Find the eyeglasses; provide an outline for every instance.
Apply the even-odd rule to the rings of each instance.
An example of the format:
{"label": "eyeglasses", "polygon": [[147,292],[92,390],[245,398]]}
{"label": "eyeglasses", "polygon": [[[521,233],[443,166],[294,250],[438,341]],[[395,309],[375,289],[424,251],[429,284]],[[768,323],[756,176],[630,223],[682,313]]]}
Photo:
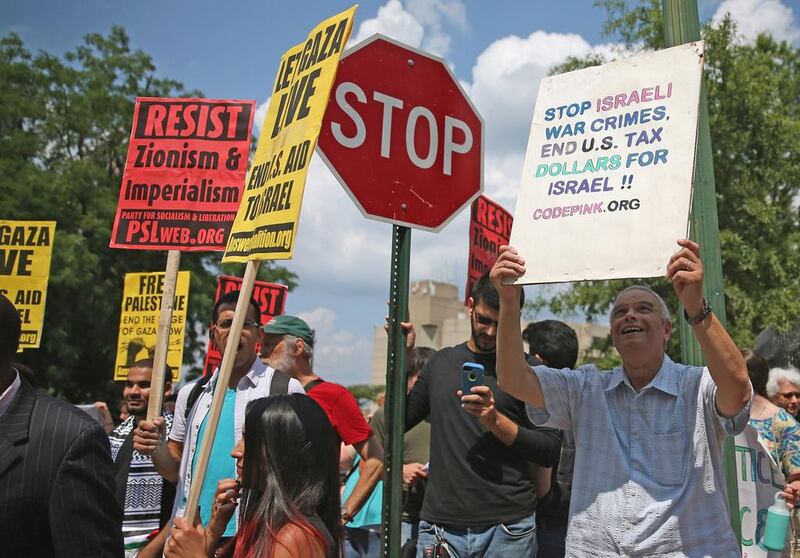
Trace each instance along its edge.
{"label": "eyeglasses", "polygon": [[800,392],[794,391],[795,392],[780,393],[778,394],[787,399],[791,399],[795,398],[800,399]]}
{"label": "eyeglasses", "polygon": [[475,318],[478,323],[484,326],[491,326],[498,327],[498,321],[489,318],[478,313],[477,311],[473,310],[473,314]]}
{"label": "eyeglasses", "polygon": [[[232,319],[227,319],[217,323],[216,327],[222,330],[229,330],[232,325],[233,321]],[[242,327],[259,327],[260,325],[259,323],[251,320],[245,320]]]}

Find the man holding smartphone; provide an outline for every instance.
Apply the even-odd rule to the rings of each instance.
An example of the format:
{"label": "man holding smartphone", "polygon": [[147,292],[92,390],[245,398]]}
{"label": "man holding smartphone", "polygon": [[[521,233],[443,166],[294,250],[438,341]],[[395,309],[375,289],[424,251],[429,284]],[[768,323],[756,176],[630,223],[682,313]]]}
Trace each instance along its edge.
{"label": "man holding smartphone", "polygon": [[[533,556],[535,551],[534,486],[530,473],[529,461],[549,468],[557,461],[560,447],[558,430],[534,427],[527,417],[524,404],[498,387],[495,372],[497,323],[499,311],[498,294],[486,273],[474,286],[467,306],[471,327],[471,336],[467,342],[440,350],[431,357],[407,398],[406,430],[428,417],[431,427],[430,468],[425,496],[421,512],[417,556],[436,555],[435,546],[448,547],[461,558],[488,556]],[[476,374],[469,394],[462,393],[464,375],[470,373],[471,363],[483,366],[483,386],[476,381],[480,374]],[[519,300],[522,306],[525,295],[521,292]]]}

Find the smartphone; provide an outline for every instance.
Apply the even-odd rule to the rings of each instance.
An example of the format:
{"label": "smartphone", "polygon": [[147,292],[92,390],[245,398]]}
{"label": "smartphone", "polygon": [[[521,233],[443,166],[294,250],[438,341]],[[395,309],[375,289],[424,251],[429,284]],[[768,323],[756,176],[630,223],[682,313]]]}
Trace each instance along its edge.
{"label": "smartphone", "polygon": [[483,365],[466,361],[462,366],[462,391],[463,395],[470,395],[472,387],[485,385],[484,378],[485,369]]}

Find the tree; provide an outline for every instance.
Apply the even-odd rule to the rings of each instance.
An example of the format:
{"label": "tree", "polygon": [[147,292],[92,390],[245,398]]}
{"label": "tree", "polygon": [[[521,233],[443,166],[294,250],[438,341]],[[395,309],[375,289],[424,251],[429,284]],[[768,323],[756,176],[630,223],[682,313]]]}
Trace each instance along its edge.
{"label": "tree", "polygon": [[[116,390],[112,380],[124,273],[138,271],[163,271],[166,259],[165,252],[109,249],[109,241],[127,148],[136,96],[202,96],[198,91],[186,91],[181,83],[158,77],[151,57],[139,50],[131,50],[128,36],[121,27],[113,27],[108,35],[89,34],[76,49],[59,58],[43,52],[32,55],[17,35],[11,34],[0,39],[0,185],[0,218],[57,220],[41,349],[25,351],[19,359],[31,367],[53,394],[76,402],[112,398]],[[186,331],[185,362],[195,369],[205,350],[201,338],[209,321],[215,288],[214,277],[220,270],[218,253],[183,253],[181,269],[192,272]],[[259,279],[280,281],[294,288],[297,276],[268,262],[261,266]],[[225,266],[223,272],[240,275],[242,266]]]}
{"label": "tree", "polygon": [[[747,43],[738,35],[735,23],[728,17],[718,24],[706,24],[701,32],[706,43],[705,74],[713,151],[728,329],[735,341],[742,346],[750,345],[761,330],[770,325],[785,329],[800,320],[800,214],[797,207],[800,196],[800,49],[762,34],[752,43]],[[610,17],[604,27],[606,33],[618,32],[629,48],[661,48],[663,44],[660,1],[652,0],[630,9],[622,0],[601,0],[596,3],[605,8]],[[604,315],[616,291],[637,281],[591,281],[571,285],[548,300],[537,300],[539,308],[546,303],[556,314],[582,311],[590,319]],[[670,285],[661,279],[643,281],[663,296],[671,308],[678,309],[678,303]],[[599,63],[594,59],[572,59],[551,72],[558,73]],[[678,336],[674,334],[668,352],[673,356],[679,356]],[[682,318],[676,312],[673,323]]]}

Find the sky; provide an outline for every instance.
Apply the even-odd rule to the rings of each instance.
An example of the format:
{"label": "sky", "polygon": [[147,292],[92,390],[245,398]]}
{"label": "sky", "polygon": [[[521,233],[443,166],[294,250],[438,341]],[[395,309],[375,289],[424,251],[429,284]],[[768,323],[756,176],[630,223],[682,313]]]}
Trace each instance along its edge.
{"label": "sky", "polygon": [[[503,0],[466,2],[461,0],[384,0],[359,3],[351,45],[378,32],[445,58],[485,121],[484,193],[513,212],[539,80],[553,67],[568,57],[599,53],[613,58],[618,38],[601,34],[606,14],[590,0]],[[266,112],[268,97],[282,52],[300,41],[320,21],[352,5],[339,0],[296,0],[292,2],[182,0],[127,2],[115,0],[84,0],[80,2],[9,0],[0,14],[0,34],[18,32],[29,49],[59,55],[75,48],[88,32],[107,33],[114,23],[127,29],[133,49],[140,49],[152,57],[160,77],[180,80],[187,89],[199,89],[208,98],[254,99],[258,102],[257,123]],[[391,225],[365,219],[317,154],[310,167],[293,259],[282,263],[299,276],[299,287],[288,296],[286,312],[304,317],[317,333],[315,370],[326,379],[346,384],[369,383],[374,327],[383,324],[389,289]],[[468,211],[463,211],[439,233],[412,231],[411,280],[432,279],[455,283],[463,294],[467,268]],[[697,0],[701,21],[718,20],[729,12],[738,23],[744,41],[750,41],[761,31],[800,46],[800,0]]]}

